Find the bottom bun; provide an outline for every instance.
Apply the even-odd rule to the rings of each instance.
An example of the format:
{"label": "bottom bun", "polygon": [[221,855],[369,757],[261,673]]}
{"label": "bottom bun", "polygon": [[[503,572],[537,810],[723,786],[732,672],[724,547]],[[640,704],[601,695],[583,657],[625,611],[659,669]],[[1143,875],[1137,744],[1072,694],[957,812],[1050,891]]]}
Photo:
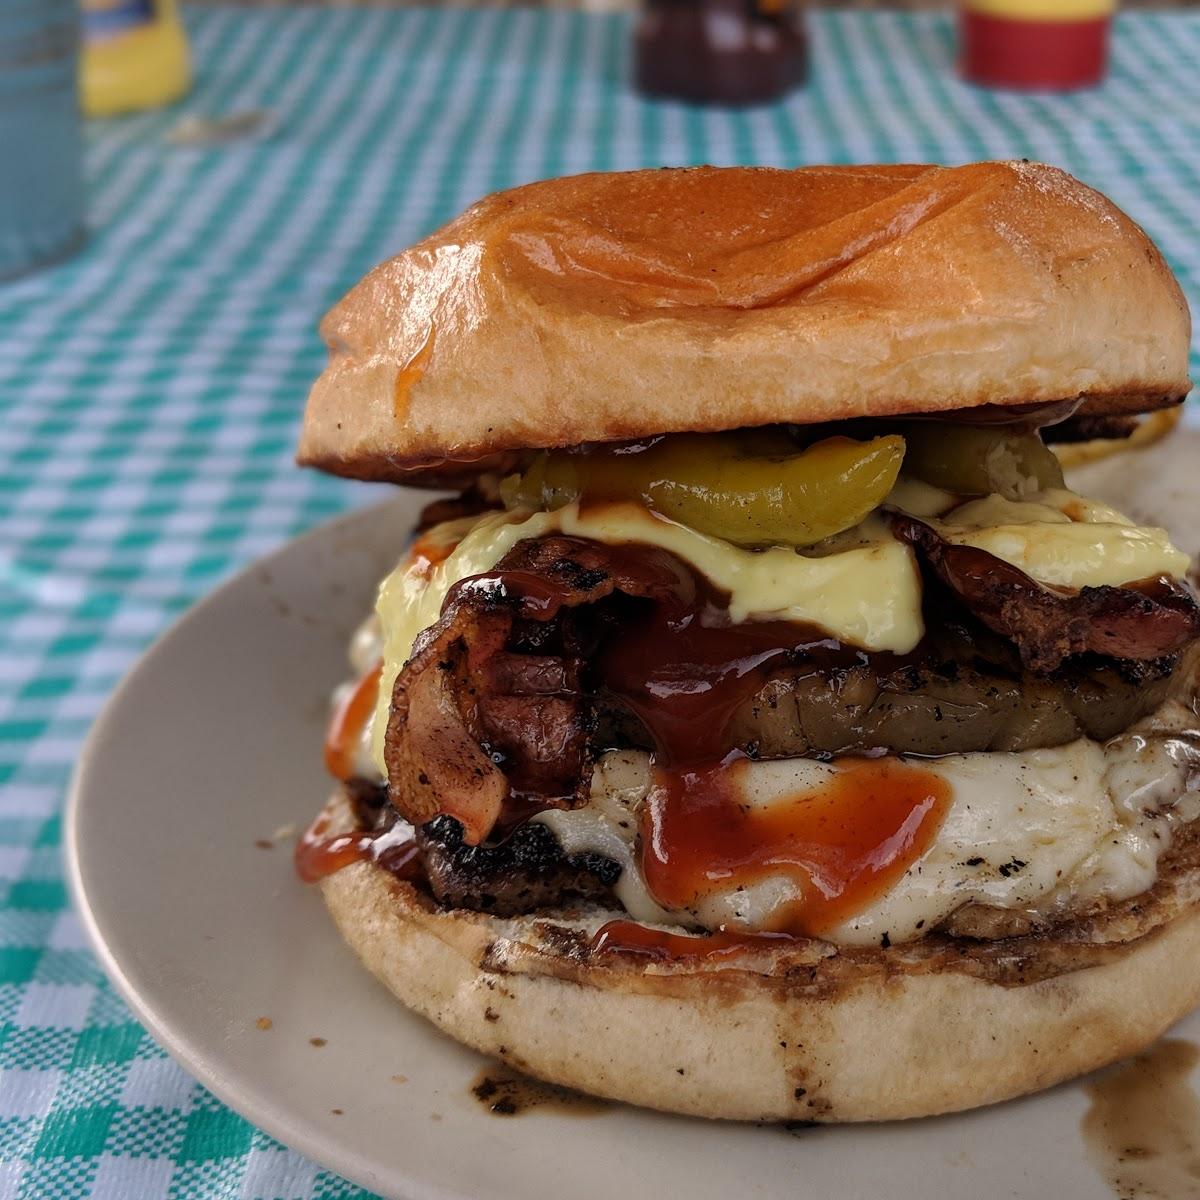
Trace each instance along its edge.
{"label": "bottom bun", "polygon": [[[966,1109],[1036,1091],[1114,1061],[1146,1046],[1200,1001],[1200,839],[1187,837],[1153,890],[1101,915],[1048,934],[989,943],[935,935],[907,946],[851,951],[814,940],[716,962],[693,960],[666,964],[590,950],[591,933],[618,913],[589,906],[516,918],[439,908],[425,894],[371,863],[356,863],[324,879],[321,890],[340,932],[370,971],[403,1002],[457,1040],[541,1079],[614,1100],[708,1118],[842,1122],[907,1118]],[[335,796],[327,811],[335,833],[355,827],[349,804]]]}

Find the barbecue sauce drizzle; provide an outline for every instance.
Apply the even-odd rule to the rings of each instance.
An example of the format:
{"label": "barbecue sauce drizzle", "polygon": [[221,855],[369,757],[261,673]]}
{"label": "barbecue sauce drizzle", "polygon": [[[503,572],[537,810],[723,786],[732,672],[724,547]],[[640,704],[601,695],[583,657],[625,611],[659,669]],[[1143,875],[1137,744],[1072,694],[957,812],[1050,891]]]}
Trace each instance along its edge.
{"label": "barbecue sauce drizzle", "polygon": [[333,835],[329,833],[330,820],[327,814],[322,813],[297,842],[294,853],[294,865],[299,878],[306,883],[316,882],[356,862],[371,861],[400,879],[415,883],[425,877],[418,847],[406,824],[398,822],[386,828]]}
{"label": "barbecue sauce drizzle", "polygon": [[[731,623],[725,595],[663,551],[618,547],[616,571],[645,583],[653,598],[641,602],[604,646],[595,667],[600,690],[639,720],[654,742],[654,787],[643,809],[640,842],[641,868],[649,890],[664,907],[684,910],[715,890],[784,874],[796,885],[797,899],[780,913],[781,933],[812,937],[852,916],[889,890],[930,845],[950,806],[949,786],[933,772],[890,758],[844,761],[825,784],[758,810],[748,803],[740,785],[748,761],[738,753],[714,763],[714,754],[735,711],[760,688],[771,671],[787,662],[807,661],[829,666],[848,666],[869,661],[865,652],[844,645],[812,627],[784,620]],[[723,955],[752,935],[724,930],[704,941],[670,934],[647,938],[624,921],[599,932],[592,949],[645,955],[651,942],[662,953]],[[565,604],[566,588],[541,576],[512,573],[496,581],[540,614],[554,614]],[[877,668],[883,659],[900,662],[894,655],[872,655]],[[662,588],[674,572],[676,586]]]}
{"label": "barbecue sauce drizzle", "polygon": [[346,782],[353,778],[355,753],[363,731],[375,708],[383,666],[381,659],[359,679],[335,708],[330,720],[324,745],[324,760],[327,771],[335,779]]}
{"label": "barbecue sauce drizzle", "polygon": [[[785,874],[797,885],[798,900],[780,915],[784,929],[760,934],[726,929],[702,938],[668,933],[624,921],[610,922],[593,938],[593,951],[657,958],[720,958],[824,930],[865,907],[890,888],[931,843],[950,804],[947,785],[931,772],[890,759],[845,762],[825,785],[758,811],[746,804],[737,785],[746,760],[738,754],[713,762],[732,716],[778,666],[804,662],[830,667],[871,663],[880,670],[904,660],[848,647],[813,627],[785,620],[731,623],[727,597],[671,554],[643,546],[608,546],[613,572],[643,584],[652,598],[632,601],[592,663],[598,692],[640,722],[654,743],[655,788],[643,812],[641,865],[651,892],[669,907],[683,908],[733,880],[746,885],[773,874]],[[301,878],[312,882],[355,861],[373,861],[403,879],[419,880],[422,866],[415,842],[377,831],[329,837],[321,818],[296,846],[296,866]],[[452,591],[477,590],[519,601],[526,616],[548,622],[570,604],[572,584],[527,571],[496,571],[461,581]],[[367,711],[361,697],[375,693],[377,674],[362,680],[331,725],[331,747],[353,744],[351,725]],[[513,796],[522,819],[540,808],[534,797]],[[327,747],[327,759],[344,780],[348,757]]]}
{"label": "barbecue sauce drizzle", "polygon": [[748,764],[744,759],[701,768],[656,772],[656,786],[644,806],[641,830],[641,868],[648,888],[661,905],[676,910],[688,910],[717,889],[754,885],[769,877],[785,877],[795,886],[796,898],[775,912],[777,931],[817,937],[856,914],[886,893],[929,847],[950,807],[951,791],[945,780],[927,769],[888,757],[843,761],[824,783],[759,808],[750,803],[739,779]]}

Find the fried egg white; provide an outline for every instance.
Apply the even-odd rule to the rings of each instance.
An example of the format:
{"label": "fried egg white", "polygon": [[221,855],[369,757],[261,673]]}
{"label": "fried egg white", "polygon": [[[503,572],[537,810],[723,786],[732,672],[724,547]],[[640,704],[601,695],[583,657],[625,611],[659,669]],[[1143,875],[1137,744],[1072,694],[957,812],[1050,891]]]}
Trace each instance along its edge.
{"label": "fried egg white", "polygon": [[[1103,745],[1084,738],[1053,749],[951,755],[919,765],[948,783],[952,800],[933,842],[886,893],[821,936],[830,942],[859,946],[902,943],[920,937],[965,905],[976,904],[1049,916],[1103,900],[1118,901],[1143,892],[1155,882],[1159,858],[1169,848],[1174,828],[1200,816],[1200,794],[1192,788],[1198,750],[1189,736],[1128,734]],[[622,865],[616,894],[635,921],[708,929],[770,930],[780,928],[780,916],[802,897],[796,881],[781,872],[742,886],[735,878],[705,896],[694,908],[674,911],[659,904],[642,877],[637,841],[642,811],[657,784],[646,754],[619,750],[602,759],[595,774],[590,804],[578,810],[542,812],[536,819],[553,830],[567,854],[598,853]],[[839,764],[804,759],[739,763],[739,802],[758,809],[794,802],[796,794],[815,792],[839,770]]]}

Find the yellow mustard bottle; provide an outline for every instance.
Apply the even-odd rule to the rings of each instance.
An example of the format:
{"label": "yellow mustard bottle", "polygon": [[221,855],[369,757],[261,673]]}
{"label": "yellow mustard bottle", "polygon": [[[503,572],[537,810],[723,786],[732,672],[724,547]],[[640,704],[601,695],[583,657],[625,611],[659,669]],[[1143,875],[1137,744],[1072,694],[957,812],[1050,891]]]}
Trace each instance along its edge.
{"label": "yellow mustard bottle", "polygon": [[84,41],[80,69],[80,88],[83,111],[88,116],[109,116],[163,106],[181,97],[192,84],[186,35],[174,0],[82,0]]}

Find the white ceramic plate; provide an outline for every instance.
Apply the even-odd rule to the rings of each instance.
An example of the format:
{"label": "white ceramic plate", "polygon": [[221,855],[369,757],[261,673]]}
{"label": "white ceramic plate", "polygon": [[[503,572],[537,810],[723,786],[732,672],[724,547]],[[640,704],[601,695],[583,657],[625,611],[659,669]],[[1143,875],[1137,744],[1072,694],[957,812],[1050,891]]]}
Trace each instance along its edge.
{"label": "white ceramic plate", "polygon": [[[408,498],[325,525],[242,573],[185,616],[155,645],[117,691],[92,732],[72,789],[67,836],[75,895],[102,962],[115,984],[158,1041],[221,1099],[280,1140],[375,1192],[408,1200],[525,1200],[546,1195],[588,1200],[686,1195],[692,1200],[779,1196],[840,1200],[857,1197],[1092,1198],[1108,1192],[1086,1155],[1079,1128],[1089,1100],[1077,1083],[1019,1102],[950,1118],[868,1127],[810,1128],[791,1135],[778,1128],[711,1123],[616,1107],[585,1116],[541,1109],[510,1119],[487,1114],[469,1092],[483,1061],[398,1007],[343,946],[316,891],[293,876],[288,840],[266,850],[255,845],[284,825],[304,826],[326,798],[320,748],[330,689],[344,676],[347,636],[367,610],[377,581],[398,556],[416,504]],[[1181,1032],[1200,1036],[1200,1019],[1192,1017]]]}

